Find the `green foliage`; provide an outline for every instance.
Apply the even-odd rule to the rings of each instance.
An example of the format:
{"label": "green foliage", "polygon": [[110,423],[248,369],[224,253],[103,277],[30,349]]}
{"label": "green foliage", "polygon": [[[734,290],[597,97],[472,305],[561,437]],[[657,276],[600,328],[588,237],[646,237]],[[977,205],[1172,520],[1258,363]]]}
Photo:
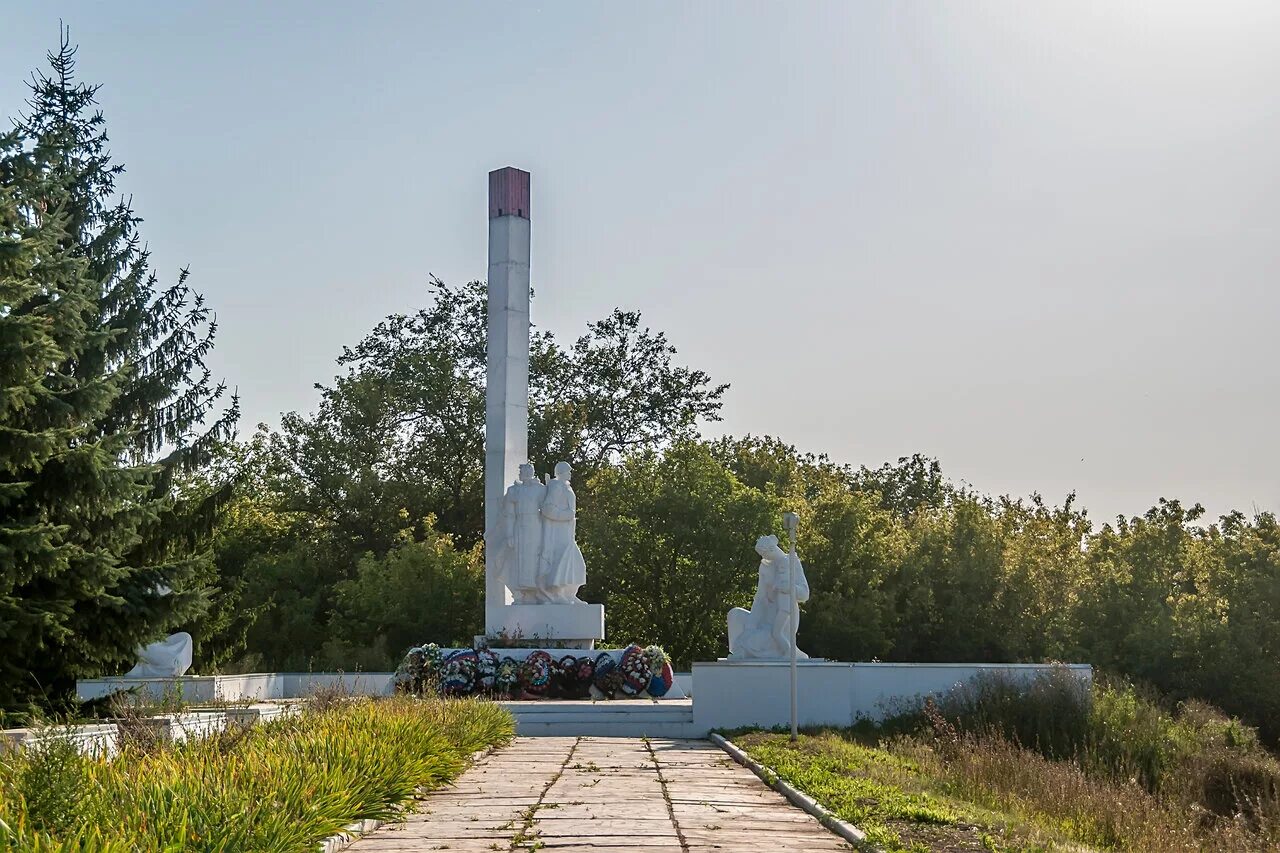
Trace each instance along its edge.
{"label": "green foliage", "polygon": [[[801,517],[799,549],[814,593],[801,621],[800,644],[810,654],[845,660],[1010,661],[1081,660],[1146,680],[1178,700],[1202,697],[1259,726],[1268,743],[1280,738],[1280,672],[1256,662],[1280,659],[1280,529],[1272,515],[1231,515],[1205,526],[1201,509],[1166,500],[1139,518],[1121,519],[1097,529],[1071,496],[1055,507],[1036,495],[1027,500],[991,499],[948,483],[936,462],[916,456],[873,470],[853,470],[769,438],[748,437],[633,451],[605,465],[580,486],[579,538],[590,565],[585,596],[607,604],[611,639],[660,643],[672,650],[679,666],[724,653],[724,612],[749,601],[757,559],[750,547],[758,535],[775,530],[784,507]],[[370,624],[339,615],[338,590],[354,578],[366,551],[378,562],[405,539],[429,539],[404,508],[386,514],[386,551],[369,548],[354,526],[296,504],[299,481],[276,467],[276,439],[262,433],[243,448],[242,470],[253,488],[238,497],[220,535],[224,577],[245,583],[242,613],[259,606],[266,615],[246,634],[260,664],[296,668],[393,662],[404,649],[371,647],[363,633]],[[458,634],[452,626],[437,638],[447,643],[479,630]],[[423,598],[420,620],[437,609]]]}
{"label": "green foliage", "polygon": [[[348,370],[323,391],[315,416],[286,415],[270,446],[280,477],[290,483],[288,509],[307,513],[330,524],[338,547],[384,554],[397,539],[404,518],[437,517],[439,526],[466,548],[483,538],[483,471],[486,290],[481,281],[454,288],[432,279],[432,304],[413,315],[391,315],[353,348],[345,348],[338,362]],[[662,335],[641,327],[639,314],[616,311],[564,350],[546,331],[532,335],[530,374],[530,458],[545,473],[555,462],[572,458],[580,481],[627,451],[648,449],[691,434],[697,418],[716,419],[724,387],[712,387],[706,374],[672,364],[675,351]]]}
{"label": "green foliage", "polygon": [[[507,742],[514,732],[511,717],[494,705],[462,700],[448,702],[395,699],[374,701],[353,700],[296,718],[255,727],[241,737],[215,738],[143,752],[127,752],[111,761],[80,759],[73,772],[64,775],[78,784],[74,813],[50,822],[46,795],[32,768],[49,763],[38,750],[6,760],[0,780],[0,850],[102,849],[115,842],[135,851],[314,850],[318,842],[356,820],[392,818],[421,789],[437,788],[457,777],[474,751]],[[75,847],[83,837],[94,833],[95,846]]]}
{"label": "green foliage", "polygon": [[228,491],[225,483],[194,499],[175,488],[175,480],[204,468],[214,447],[228,438],[237,416],[235,400],[220,416],[214,412],[225,389],[212,383],[204,363],[216,330],[201,296],[190,289],[185,269],[169,287],[159,287],[128,202],[117,197],[116,181],[124,170],[109,158],[104,117],[95,109],[96,87],[74,82],[74,49],[64,40],[49,58],[50,72],[33,75],[28,114],[15,121],[17,132],[0,140],[0,368],[0,614],[0,707],[57,704],[68,696],[75,676],[99,673],[130,659],[137,645],[157,638],[205,609],[213,566],[204,542]]}
{"label": "green foliage", "polygon": [[[11,770],[12,789],[21,792],[27,826],[38,832],[57,834],[73,830],[88,776],[89,759],[81,753],[74,742],[68,738],[59,738],[32,749]],[[0,781],[0,785],[9,786],[9,781]]]}
{"label": "green foliage", "polygon": [[[929,723],[936,723],[939,715],[959,732],[981,734],[997,733],[1002,737],[1056,760],[1074,759],[1094,738],[1093,732],[1105,729],[1104,718],[1094,716],[1110,698],[1121,694],[1137,698],[1132,690],[1116,691],[1100,686],[1095,689],[1070,670],[1062,668],[1035,677],[1028,682],[1010,678],[1001,673],[979,673],[978,677],[956,688],[929,709],[922,719],[919,714],[911,715],[917,728]],[[896,728],[902,728],[901,721],[891,724]]]}
{"label": "green foliage", "polygon": [[[480,552],[473,550],[483,538],[483,470],[486,295],[483,282],[452,287],[433,279],[431,305],[413,315],[392,315],[338,359],[347,371],[322,391],[319,408],[312,416],[287,415],[276,434],[261,429],[249,442],[227,450],[219,462],[241,478],[216,537],[219,587],[212,614],[197,627],[199,665],[281,669],[313,667],[394,666],[407,647],[428,639],[467,642],[482,630]],[[644,328],[637,313],[615,311],[565,349],[547,332],[535,332],[531,345],[530,454],[543,472],[562,459],[573,460],[578,491],[588,501],[592,472],[612,467],[622,454],[645,452],[692,435],[697,418],[715,420],[724,388],[711,385],[706,374],[674,364],[675,351],[663,335]]]}
{"label": "green foliage", "polygon": [[425,636],[439,639],[457,647],[469,647],[483,616],[484,572],[481,547],[477,546],[465,552],[455,550],[451,537],[434,530],[434,518],[424,521],[424,540],[408,539],[381,557],[367,553],[357,564],[355,577],[337,584],[335,612],[331,624],[335,639],[325,646],[324,656],[328,661],[345,662],[345,666],[386,669],[388,656],[397,663],[404,649],[419,644]]}
{"label": "green foliage", "polygon": [[773,440],[749,438],[717,441],[714,452],[744,482],[773,496],[801,516],[800,549],[813,593],[800,624],[800,645],[811,654],[850,660],[1022,662],[1081,660],[1149,682],[1176,700],[1206,699],[1258,726],[1269,743],[1280,741],[1280,670],[1258,662],[1280,660],[1280,528],[1271,514],[1225,516],[1216,524],[1204,524],[1202,508],[1164,500],[1142,516],[1096,528],[1070,495],[1060,506],[1048,506],[1038,494],[1028,500],[990,499],[945,481],[936,462],[915,456],[872,471],[838,466]]}
{"label": "green foliage", "polygon": [[590,570],[585,597],[605,601],[610,639],[644,645],[659,641],[678,665],[727,653],[724,623],[729,608],[749,605],[755,588],[757,556],[752,548],[757,537],[779,525],[777,502],[762,492],[743,484],[715,458],[708,445],[684,440],[661,452],[654,451],[630,455],[618,467],[602,470],[591,483],[591,512],[579,514],[579,535]]}
{"label": "green foliage", "polygon": [[[1057,507],[1041,499],[988,498],[946,481],[937,462],[916,455],[873,470],[844,467],[771,438],[745,437],[700,444],[692,439],[630,452],[601,465],[590,479],[574,478],[580,495],[579,539],[591,565],[585,596],[607,604],[611,639],[660,643],[672,650],[678,665],[724,653],[724,612],[749,601],[757,559],[750,547],[759,534],[773,532],[784,507],[801,517],[799,549],[814,593],[801,621],[800,644],[810,654],[845,660],[1008,661],[1082,660],[1144,679],[1179,700],[1202,697],[1257,725],[1269,743],[1280,737],[1280,672],[1255,662],[1280,659],[1280,531],[1273,516],[1226,515],[1217,525],[1204,525],[1201,509],[1166,500],[1144,515],[1096,528],[1071,495]],[[378,462],[357,478],[340,479],[348,519],[326,513],[299,469],[281,465],[280,437],[261,433],[242,448],[241,469],[253,487],[238,496],[220,535],[219,563],[228,582],[244,583],[241,614],[260,607],[263,621],[248,630],[249,662],[278,667],[390,665],[404,649],[373,647],[363,634],[371,623],[343,615],[338,596],[364,559],[381,560],[405,539],[430,539],[427,529],[411,525],[412,512],[447,510],[450,504],[421,492],[414,501],[377,498],[377,511],[362,510],[362,495],[410,481]],[[442,294],[449,306],[429,329],[478,329],[474,299]],[[478,495],[480,455],[475,447],[465,480]],[[547,336],[535,348],[546,361],[560,357]],[[479,630],[475,629],[438,636],[446,643]],[[420,619],[438,609],[423,598]]]}

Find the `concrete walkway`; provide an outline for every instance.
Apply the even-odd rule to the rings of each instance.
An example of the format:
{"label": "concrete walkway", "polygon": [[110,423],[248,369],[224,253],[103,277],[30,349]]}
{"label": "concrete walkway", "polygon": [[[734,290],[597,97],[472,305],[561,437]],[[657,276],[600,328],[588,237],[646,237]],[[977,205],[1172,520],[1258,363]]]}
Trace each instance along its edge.
{"label": "concrete walkway", "polygon": [[707,741],[634,738],[521,738],[473,766],[450,788],[432,793],[406,823],[384,827],[351,845],[352,853],[402,853],[443,850],[466,853],[539,849],[554,853],[620,853],[634,851],[718,853],[849,850],[848,846]]}

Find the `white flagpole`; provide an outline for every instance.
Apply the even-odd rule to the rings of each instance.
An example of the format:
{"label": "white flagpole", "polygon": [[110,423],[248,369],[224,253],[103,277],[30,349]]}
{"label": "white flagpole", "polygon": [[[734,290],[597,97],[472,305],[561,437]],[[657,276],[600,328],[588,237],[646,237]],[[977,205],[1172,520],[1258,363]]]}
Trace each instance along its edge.
{"label": "white flagpole", "polygon": [[797,689],[797,604],[795,590],[795,567],[797,560],[796,541],[798,526],[798,517],[796,513],[788,512],[783,515],[784,525],[788,532],[790,540],[789,565],[789,599],[791,607],[788,619],[791,637],[790,652],[790,701],[791,739],[794,743],[798,738]]}

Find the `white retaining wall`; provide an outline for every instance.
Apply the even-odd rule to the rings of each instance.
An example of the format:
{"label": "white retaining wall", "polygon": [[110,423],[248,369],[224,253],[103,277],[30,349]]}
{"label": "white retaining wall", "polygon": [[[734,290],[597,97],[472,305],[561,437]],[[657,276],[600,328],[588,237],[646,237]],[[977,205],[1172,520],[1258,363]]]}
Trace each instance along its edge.
{"label": "white retaining wall", "polygon": [[390,695],[394,690],[394,672],[309,672],[305,673],[256,673],[239,675],[187,676],[156,678],[127,678],[122,676],[77,680],[77,696],[82,701],[102,698],[113,693],[136,689],[144,695],[157,701],[176,700],[189,704],[216,702],[255,701],[307,697],[319,690],[339,687],[347,692],[360,695]]}
{"label": "white retaining wall", "polygon": [[81,725],[20,728],[2,730],[0,741],[0,755],[9,750],[38,748],[43,744],[58,741],[73,742],[80,752],[97,757],[112,757],[118,752],[118,729],[114,723]]}
{"label": "white retaining wall", "polygon": [[[850,663],[805,660],[797,665],[797,717],[800,726],[848,726],[860,719],[880,720],[918,704],[927,695],[941,695],[983,672],[1001,673],[1016,679],[1027,679],[1053,671],[1054,664],[962,664]],[[790,680],[788,661],[723,661],[693,664],[695,728],[702,732],[750,726],[774,727],[790,725]],[[1086,683],[1092,684],[1092,667],[1086,664],[1059,665]]]}

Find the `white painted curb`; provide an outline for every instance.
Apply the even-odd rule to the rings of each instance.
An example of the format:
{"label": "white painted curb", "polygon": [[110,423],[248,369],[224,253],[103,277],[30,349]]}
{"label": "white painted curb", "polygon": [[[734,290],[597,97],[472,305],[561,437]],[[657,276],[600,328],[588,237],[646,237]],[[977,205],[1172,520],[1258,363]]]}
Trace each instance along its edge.
{"label": "white painted curb", "polygon": [[716,733],[711,733],[708,738],[720,747],[738,763],[751,770],[767,785],[780,793],[792,803],[816,818],[823,826],[851,844],[869,853],[879,853],[879,849],[869,842],[865,833],[853,825],[839,818],[815,800],[780,778],[777,773],[761,765],[730,741]]}
{"label": "white painted curb", "polygon": [[382,826],[384,822],[377,820],[365,820],[348,826],[343,832],[329,837],[320,843],[318,847],[320,853],[337,853],[355,842],[365,835],[372,832]]}

